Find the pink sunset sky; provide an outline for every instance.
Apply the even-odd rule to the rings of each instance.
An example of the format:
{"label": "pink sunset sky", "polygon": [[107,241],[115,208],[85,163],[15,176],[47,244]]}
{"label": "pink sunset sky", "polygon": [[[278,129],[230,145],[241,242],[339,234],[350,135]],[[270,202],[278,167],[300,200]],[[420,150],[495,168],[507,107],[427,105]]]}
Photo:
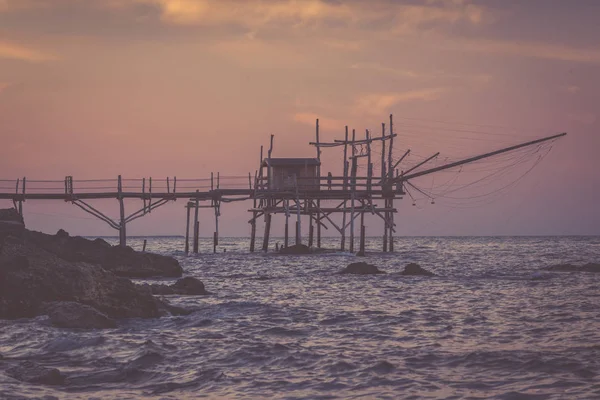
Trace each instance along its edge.
{"label": "pink sunset sky", "polygon": [[[316,151],[307,144],[314,139],[315,118],[320,118],[322,141],[343,137],[345,124],[363,134],[366,128],[378,135],[391,112],[395,116],[397,159],[407,147],[417,154],[409,163],[440,150],[442,162],[561,132],[569,132],[531,173],[494,202],[477,206],[467,202],[460,207],[424,200],[413,207],[409,198],[397,202],[398,235],[525,235],[600,234],[600,1],[349,0],[0,0],[0,179],[59,179],[71,174],[76,179],[115,178],[119,173],[128,178],[205,178],[218,171],[224,176],[255,174],[261,145],[267,146],[270,134],[275,134],[274,157],[314,157]],[[64,202],[27,201],[24,206],[27,227],[52,233],[62,227],[75,234],[98,235],[117,234],[108,226]],[[183,234],[185,218],[184,202],[178,200],[128,225],[128,234]],[[222,206],[221,235],[247,236],[249,203]],[[339,171],[341,152],[324,150],[322,171]],[[207,210],[202,213],[201,234],[212,235],[213,216]],[[119,213],[116,199],[94,203],[115,218]],[[379,221],[371,220],[369,234],[380,234]],[[134,201],[126,203],[130,213],[141,205]]]}

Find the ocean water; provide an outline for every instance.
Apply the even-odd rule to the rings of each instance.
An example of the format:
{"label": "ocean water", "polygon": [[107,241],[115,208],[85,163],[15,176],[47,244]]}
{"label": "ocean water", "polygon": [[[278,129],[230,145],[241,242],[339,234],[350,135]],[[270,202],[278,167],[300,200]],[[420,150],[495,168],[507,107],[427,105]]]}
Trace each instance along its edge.
{"label": "ocean water", "polygon": [[[273,398],[348,399],[600,399],[600,274],[544,272],[540,268],[559,263],[600,262],[600,237],[473,237],[465,238],[397,238],[395,253],[379,253],[381,238],[369,238],[366,261],[389,273],[372,276],[337,275],[339,270],[359,257],[334,251],[301,257],[247,252],[248,239],[222,238],[216,255],[209,240],[201,242],[202,255],[185,256],[182,238],[148,238],[148,250],[176,256],[188,275],[200,278],[214,295],[203,297],[167,296],[171,303],[196,309],[191,315],[121,321],[116,330],[84,331],[52,328],[45,317],[15,321],[0,321],[0,352],[5,358],[30,360],[60,369],[68,378],[68,385],[58,387],[24,384],[5,375],[0,360],[0,398],[117,399]],[[405,277],[398,274],[408,262],[416,262],[439,276],[433,277]],[[324,247],[335,248],[339,240],[324,239]],[[142,239],[131,239],[131,246],[140,250]]]}

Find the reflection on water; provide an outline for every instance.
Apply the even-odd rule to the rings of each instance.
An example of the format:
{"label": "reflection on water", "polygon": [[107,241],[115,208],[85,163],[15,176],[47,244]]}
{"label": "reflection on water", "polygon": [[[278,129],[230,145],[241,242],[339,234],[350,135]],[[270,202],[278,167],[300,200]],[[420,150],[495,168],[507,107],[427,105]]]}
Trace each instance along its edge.
{"label": "reflection on water", "polygon": [[[335,273],[357,257],[337,252],[309,256],[247,255],[248,240],[222,238],[219,248],[228,252],[213,254],[210,240],[201,242],[202,255],[185,257],[181,238],[149,238],[147,250],[176,255],[189,275],[199,277],[214,295],[207,297],[168,297],[174,303],[197,310],[190,315],[149,320],[123,320],[117,329],[100,331],[77,331],[51,328],[43,317],[19,321],[0,321],[0,353],[6,357],[27,359],[58,368],[68,376],[68,386],[54,388],[19,383],[0,372],[0,398],[100,398],[105,399],[154,398],[158,399],[255,397],[300,398],[485,398],[511,399],[528,398],[600,398],[600,322],[600,274],[542,272],[539,268],[561,262],[600,262],[599,238],[398,238],[394,254],[377,253],[382,239],[369,239],[367,260],[389,274],[369,276],[350,276]],[[408,262],[416,262],[439,276],[431,278],[396,275]],[[143,239],[132,239],[132,247],[140,249]],[[333,249],[338,242],[325,239],[325,245]]]}

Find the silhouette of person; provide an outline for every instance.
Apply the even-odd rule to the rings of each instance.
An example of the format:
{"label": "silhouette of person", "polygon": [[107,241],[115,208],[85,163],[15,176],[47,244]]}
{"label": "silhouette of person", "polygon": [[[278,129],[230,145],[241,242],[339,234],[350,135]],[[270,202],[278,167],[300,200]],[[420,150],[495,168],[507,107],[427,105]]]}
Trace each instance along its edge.
{"label": "silhouette of person", "polygon": [[327,182],[328,186],[328,190],[331,190],[332,188],[332,173],[330,172],[328,172]]}

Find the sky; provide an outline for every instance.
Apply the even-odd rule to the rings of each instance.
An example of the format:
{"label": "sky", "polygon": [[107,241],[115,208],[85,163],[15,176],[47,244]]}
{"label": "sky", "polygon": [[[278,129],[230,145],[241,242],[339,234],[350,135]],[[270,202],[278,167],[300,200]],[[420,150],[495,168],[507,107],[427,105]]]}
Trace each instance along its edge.
{"label": "sky", "polygon": [[[213,171],[223,177],[244,176],[257,170],[261,144],[267,146],[271,134],[275,135],[274,157],[314,157],[315,118],[320,118],[321,140],[342,138],[346,124],[363,136],[366,128],[380,135],[382,123],[394,114],[396,160],[407,148],[412,151],[405,168],[438,151],[442,153],[434,165],[540,137],[568,132],[531,172],[525,162],[509,178],[519,182],[489,202],[435,200],[407,197],[397,203],[397,235],[600,235],[600,135],[600,33],[598,1],[424,0],[348,0],[0,0],[0,179],[61,180],[68,175],[77,180],[151,177],[208,178]],[[68,203],[29,200],[23,205],[27,227],[52,233],[62,227],[75,234],[108,235],[116,231]],[[130,224],[128,234],[182,234],[185,230],[184,201],[169,204]],[[222,236],[248,236],[249,203],[223,205],[220,226]],[[341,152],[324,149],[322,170],[339,172]],[[201,234],[210,236],[215,226],[209,209],[201,211]],[[93,204],[115,218],[118,214],[117,200],[101,200]],[[366,233],[376,235],[382,230],[376,218],[368,218]],[[125,204],[130,213],[142,205],[134,200]],[[427,178],[420,186],[432,189],[436,182]]]}

